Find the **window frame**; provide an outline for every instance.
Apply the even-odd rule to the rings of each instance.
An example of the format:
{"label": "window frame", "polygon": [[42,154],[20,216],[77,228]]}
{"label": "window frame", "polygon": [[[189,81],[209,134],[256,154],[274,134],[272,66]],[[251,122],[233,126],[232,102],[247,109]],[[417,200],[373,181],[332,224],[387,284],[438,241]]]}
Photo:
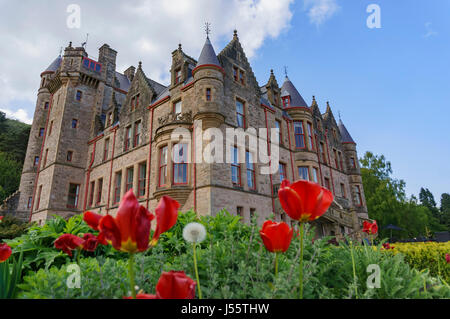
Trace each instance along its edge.
{"label": "window frame", "polygon": [[81,90],[77,90],[76,93],[75,97],[76,101],[80,102],[82,101],[83,93]]}
{"label": "window frame", "polygon": [[[242,100],[238,98],[236,98],[235,101],[236,120],[237,127],[240,128],[238,127],[245,129],[246,127],[246,115],[245,117],[246,109],[245,102]],[[242,105],[242,113],[238,112],[238,103],[241,103]],[[242,126],[239,125],[239,116],[243,117],[242,118]]]}
{"label": "window frame", "polygon": [[67,151],[66,160],[68,162],[72,162],[73,160],[74,151],[70,150]]}
{"label": "window frame", "polygon": [[125,152],[129,150],[131,148],[132,136],[132,126],[130,125],[125,128],[125,141],[124,150]]}
{"label": "window frame", "polygon": [[[310,179],[309,166],[297,166],[298,171],[299,179],[307,181],[310,181]],[[303,178],[300,170],[303,169],[305,172],[306,170],[306,176],[307,174],[306,178]]]}
{"label": "window frame", "polygon": [[[114,205],[116,205],[120,203],[121,194],[122,176],[122,171],[117,171],[115,174],[114,185],[113,204]],[[118,182],[119,180],[119,184]]]}
{"label": "window frame", "polygon": [[[79,204],[79,197],[81,188],[81,184],[69,183],[69,187],[67,201],[66,207],[70,209],[77,209]],[[70,197],[71,195],[75,195],[74,201],[74,205],[72,205],[69,203]],[[75,186],[76,187],[75,194],[71,193],[71,186]]]}
{"label": "window frame", "polygon": [[[233,151],[232,155],[233,157],[231,161],[231,179],[233,186],[241,187],[242,186],[241,175],[241,166],[239,162],[239,148],[235,146],[232,146]],[[237,170],[237,182],[234,182],[233,179],[233,168],[236,168]],[[235,153],[234,152],[236,149],[236,162],[234,158]]]}
{"label": "window frame", "polygon": [[143,128],[142,124],[142,120],[139,120],[135,122],[134,127],[133,147],[139,146],[141,142],[142,128]]}
{"label": "window frame", "polygon": [[[72,119],[72,121],[71,125],[72,129],[77,129],[78,127],[78,119]],[[75,126],[74,128],[74,124],[75,122]]]}
{"label": "window frame", "polygon": [[[250,190],[256,190],[256,172],[255,163],[253,163],[249,160],[252,159],[253,159],[253,155],[250,151],[246,150],[246,160],[247,186],[248,186]],[[249,178],[249,172],[251,175],[251,179],[253,186],[251,186],[248,184]]]}
{"label": "window frame", "polygon": [[212,92],[211,88],[206,88],[205,93],[206,102],[207,101],[211,101],[212,99]]}
{"label": "window frame", "polygon": [[[168,161],[168,145],[164,145],[159,148],[158,167],[158,187],[166,187],[167,185],[167,177],[168,169],[167,171]],[[161,161],[164,149],[165,149],[165,163],[161,165]],[[161,177],[163,176],[164,178],[164,184],[161,184]],[[164,168],[164,174],[165,175],[161,175],[161,169]]]}
{"label": "window frame", "polygon": [[[138,188],[137,192],[138,198],[141,198],[146,196],[146,192],[147,172],[147,162],[142,162],[138,164]],[[142,172],[142,168],[144,168],[143,177],[144,178],[141,178]],[[141,188],[141,184],[142,182],[143,186]],[[143,194],[141,194],[141,191],[143,191]]]}
{"label": "window frame", "polygon": [[96,200],[96,205],[102,204],[101,203],[102,199],[103,185],[103,178],[99,178],[101,179],[98,179],[97,184]]}
{"label": "window frame", "polygon": [[[125,187],[125,193],[126,193],[131,189],[133,189],[134,179],[134,167],[132,166],[126,168],[126,172]],[[130,182],[130,178],[131,176],[131,181]],[[131,175],[130,174],[131,171]]]}
{"label": "window frame", "polygon": [[[286,170],[286,165],[287,164],[279,162],[279,169],[280,183],[285,179],[287,179]],[[283,177],[285,178],[282,178]]]}
{"label": "window frame", "polygon": [[94,203],[95,186],[95,181],[91,181],[90,184],[89,197],[89,201],[88,203],[89,207],[93,207]]}
{"label": "window frame", "polygon": [[104,147],[103,152],[103,160],[104,162],[108,160],[109,158],[109,149],[110,139],[109,137],[105,139]]}
{"label": "window frame", "polygon": [[354,185],[353,184],[354,188],[355,199],[357,199],[357,201],[355,201],[356,207],[360,207],[363,206],[363,202],[362,198],[361,189],[359,185]]}
{"label": "window frame", "polygon": [[313,127],[311,122],[307,122],[307,127],[308,139],[310,144],[309,146],[312,151],[315,151],[316,148],[315,147],[313,132]]}
{"label": "window frame", "polygon": [[[176,162],[173,157],[172,160],[172,184],[175,185],[187,185],[188,183],[188,154],[189,152],[187,143],[176,143],[178,144],[173,144],[172,148],[172,152],[174,152],[177,145],[183,145],[183,157],[182,162]],[[177,166],[177,171],[178,173],[180,172],[179,167],[184,167],[185,176],[182,176],[184,181],[180,182],[175,182],[176,178],[176,174],[175,175],[176,168]],[[178,178],[179,174],[177,176]]]}
{"label": "window frame", "polygon": [[[305,133],[303,121],[301,120],[299,121],[295,121],[293,122],[294,134],[295,148],[298,149],[305,149],[306,147]],[[296,130],[296,124],[297,124],[300,123],[302,131],[301,133],[297,133]],[[297,136],[301,137],[301,139],[303,142],[303,146],[298,146],[297,141]]]}

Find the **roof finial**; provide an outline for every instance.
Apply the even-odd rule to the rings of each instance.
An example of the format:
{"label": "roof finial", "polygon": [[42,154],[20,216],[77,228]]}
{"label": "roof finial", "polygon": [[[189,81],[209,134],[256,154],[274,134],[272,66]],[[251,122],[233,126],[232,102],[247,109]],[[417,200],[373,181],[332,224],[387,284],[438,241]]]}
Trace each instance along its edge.
{"label": "roof finial", "polygon": [[205,31],[208,39],[209,37],[209,35],[211,31],[210,27],[211,25],[211,23],[207,22],[205,22]]}
{"label": "roof finial", "polygon": [[313,94],[312,98],[314,102],[315,100],[315,96]]}
{"label": "roof finial", "polygon": [[341,120],[341,114],[339,109],[338,111],[338,115],[340,122]]}
{"label": "roof finial", "polygon": [[287,66],[284,66],[285,76],[287,79],[288,77]]}
{"label": "roof finial", "polygon": [[138,64],[138,68],[141,69],[142,67],[142,61],[139,61]]}
{"label": "roof finial", "polygon": [[72,41],[69,42],[69,46],[71,49],[72,45]]}
{"label": "roof finial", "polygon": [[61,57],[63,49],[63,47],[60,47],[59,56]]}
{"label": "roof finial", "polygon": [[238,37],[237,31],[236,27],[233,32],[233,37],[236,38]]}
{"label": "roof finial", "polygon": [[180,42],[178,45],[178,50],[181,51],[182,51],[182,45]]}

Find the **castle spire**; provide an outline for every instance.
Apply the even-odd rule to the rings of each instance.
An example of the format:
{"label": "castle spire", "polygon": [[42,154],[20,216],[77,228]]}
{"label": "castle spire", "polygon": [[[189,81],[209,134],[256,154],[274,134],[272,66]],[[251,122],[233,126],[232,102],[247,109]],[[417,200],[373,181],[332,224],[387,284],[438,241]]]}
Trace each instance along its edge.
{"label": "castle spire", "polygon": [[207,36],[202,50],[196,66],[197,67],[204,65],[213,65],[221,67],[221,66],[213,47],[208,36],[210,31],[209,32],[209,27],[207,27]]}
{"label": "castle spire", "polygon": [[341,143],[352,144],[356,144],[343,123],[341,119],[339,119],[338,127],[340,132],[341,138]]}

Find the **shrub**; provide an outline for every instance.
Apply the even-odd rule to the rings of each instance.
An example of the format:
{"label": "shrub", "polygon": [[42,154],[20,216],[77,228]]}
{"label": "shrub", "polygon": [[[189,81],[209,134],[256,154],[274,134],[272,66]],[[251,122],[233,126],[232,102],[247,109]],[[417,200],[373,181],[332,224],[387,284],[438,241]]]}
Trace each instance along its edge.
{"label": "shrub", "polygon": [[391,244],[395,247],[391,251],[395,254],[400,253],[405,256],[405,261],[412,267],[420,271],[427,269],[431,272],[429,273],[435,277],[439,276],[448,283],[450,283],[450,265],[446,263],[445,254],[450,252],[450,242],[441,243],[431,242],[425,242],[423,243],[399,243]]}
{"label": "shrub", "polygon": [[8,215],[6,216],[5,216],[0,224],[0,242],[5,239],[12,239],[20,236],[26,232],[30,226],[30,224],[22,222],[16,218],[9,215]]}

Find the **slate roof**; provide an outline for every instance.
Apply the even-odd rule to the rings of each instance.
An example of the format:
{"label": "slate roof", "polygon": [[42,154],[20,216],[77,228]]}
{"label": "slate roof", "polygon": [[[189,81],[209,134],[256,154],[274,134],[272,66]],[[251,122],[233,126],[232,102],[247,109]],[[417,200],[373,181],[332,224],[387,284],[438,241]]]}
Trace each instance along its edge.
{"label": "slate roof", "polygon": [[207,37],[204,45],[197,63],[196,67],[203,65],[216,65],[220,67],[222,67],[221,66],[213,47],[209,39],[209,37]]}
{"label": "slate roof", "polygon": [[290,106],[299,107],[308,107],[307,103],[304,100],[293,84],[286,75],[285,80],[281,88],[281,97],[290,96]]}
{"label": "slate roof", "polygon": [[352,138],[348,131],[341,120],[339,120],[338,127],[340,132],[341,138],[341,143],[351,143],[356,144]]}
{"label": "slate roof", "polygon": [[116,71],[115,74],[115,76],[119,84],[119,89],[129,92],[128,91],[131,85],[131,83],[128,78],[124,75]]}
{"label": "slate roof", "polygon": [[146,80],[155,91],[158,96],[161,92],[162,92],[167,89],[167,87],[145,76]]}
{"label": "slate roof", "polygon": [[62,61],[62,57],[60,56],[58,56],[48,67],[44,72],[56,72],[56,71],[60,66]]}

